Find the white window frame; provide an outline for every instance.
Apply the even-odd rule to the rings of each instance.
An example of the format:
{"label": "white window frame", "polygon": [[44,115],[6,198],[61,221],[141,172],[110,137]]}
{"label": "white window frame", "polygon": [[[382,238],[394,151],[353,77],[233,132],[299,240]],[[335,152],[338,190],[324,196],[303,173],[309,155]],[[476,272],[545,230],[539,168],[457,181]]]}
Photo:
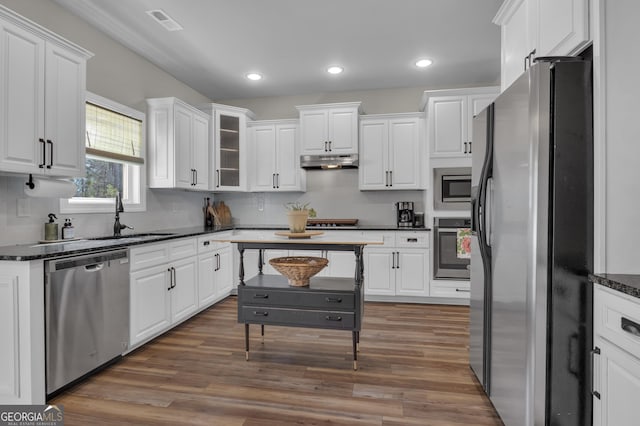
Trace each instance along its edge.
{"label": "white window frame", "polygon": [[[125,211],[132,212],[141,212],[146,211],[146,164],[135,164],[122,162],[125,166],[124,170],[125,176],[124,180],[126,185],[123,189],[122,200],[124,205]],[[67,199],[60,199],[60,213],[110,213],[115,212],[115,198],[71,198]],[[85,101],[124,115],[131,117],[142,122],[142,138],[141,157],[146,159],[146,116],[144,113],[93,93],[87,91]],[[135,199],[134,195],[137,189],[140,196]],[[140,173],[135,173],[137,169]],[[129,177],[128,174],[134,174]]]}

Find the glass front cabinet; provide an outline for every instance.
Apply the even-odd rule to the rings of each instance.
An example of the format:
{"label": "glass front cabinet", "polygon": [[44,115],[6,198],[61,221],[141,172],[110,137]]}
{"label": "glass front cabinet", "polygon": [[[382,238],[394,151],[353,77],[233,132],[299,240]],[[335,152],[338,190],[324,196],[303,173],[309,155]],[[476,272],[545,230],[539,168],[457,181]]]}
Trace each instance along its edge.
{"label": "glass front cabinet", "polygon": [[247,140],[247,120],[254,120],[254,114],[247,109],[217,104],[207,104],[204,110],[212,116],[210,134],[213,140],[211,144],[214,148],[212,151],[210,181],[210,187],[214,192],[233,191],[248,191],[247,159],[248,155]]}

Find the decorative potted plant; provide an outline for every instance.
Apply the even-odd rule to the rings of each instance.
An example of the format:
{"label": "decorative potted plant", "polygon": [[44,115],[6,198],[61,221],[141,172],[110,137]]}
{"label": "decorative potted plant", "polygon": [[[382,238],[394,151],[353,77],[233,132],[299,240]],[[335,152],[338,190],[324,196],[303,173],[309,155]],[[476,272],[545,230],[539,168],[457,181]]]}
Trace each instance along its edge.
{"label": "decorative potted plant", "polygon": [[310,217],[315,217],[316,213],[314,209],[309,207],[309,203],[302,204],[299,202],[290,202],[285,205],[288,210],[287,214],[290,232],[295,233],[301,233],[305,232],[307,220]]}

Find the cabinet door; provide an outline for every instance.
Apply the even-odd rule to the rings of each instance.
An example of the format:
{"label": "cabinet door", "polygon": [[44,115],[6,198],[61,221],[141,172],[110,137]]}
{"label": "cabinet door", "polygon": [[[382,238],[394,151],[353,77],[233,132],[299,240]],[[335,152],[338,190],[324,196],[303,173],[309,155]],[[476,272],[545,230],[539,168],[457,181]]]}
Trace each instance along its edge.
{"label": "cabinet door", "polygon": [[421,188],[421,170],[424,160],[421,155],[419,132],[419,118],[407,118],[405,119],[393,119],[389,121],[389,152],[390,188],[399,190],[402,189],[417,189]]}
{"label": "cabinet door", "polygon": [[223,298],[229,295],[234,286],[232,249],[230,245],[228,247],[221,249],[217,252],[218,258],[218,269],[215,276],[216,296],[217,300]]}
{"label": "cabinet door", "polygon": [[187,258],[173,263],[172,266],[174,270],[173,287],[170,292],[171,294],[171,302],[172,322],[176,322],[188,317],[197,310],[198,305],[197,294],[197,259],[193,258]]}
{"label": "cabinet door", "polygon": [[396,260],[396,294],[406,296],[429,296],[429,263],[428,250],[413,249],[415,250],[406,249],[397,251]]}
{"label": "cabinet door", "polygon": [[497,93],[495,94],[468,95],[468,101],[467,126],[468,132],[467,139],[469,143],[467,147],[467,153],[472,154],[473,147],[473,143],[472,139],[473,135],[473,118],[494,101],[497,96]]}
{"label": "cabinet door", "polygon": [[508,87],[525,71],[525,58],[535,47],[530,39],[533,32],[532,23],[530,17],[532,14],[529,10],[530,4],[535,3],[530,1],[520,1],[518,6],[510,9],[504,23],[501,26],[501,88],[503,92]]}
{"label": "cabinet door", "polygon": [[209,125],[208,119],[197,114],[193,114],[192,149],[193,156],[192,161],[193,167],[195,171],[194,176],[194,184],[193,189],[202,190],[209,190],[209,137],[208,133]]}
{"label": "cabinet door", "polygon": [[215,190],[220,191],[228,190],[235,191],[246,189],[246,145],[245,137],[246,125],[246,117],[240,113],[216,110],[216,163],[217,163],[215,180],[216,184]]}
{"label": "cabinet door", "polygon": [[193,178],[192,155],[192,114],[185,108],[177,104],[174,107],[174,147],[173,152],[175,156],[175,186],[181,188],[192,189]]}
{"label": "cabinet door", "polygon": [[297,145],[297,139],[298,125],[276,125],[276,170],[276,185],[278,190],[283,191],[290,191],[301,190],[301,171],[299,165],[299,159]]}
{"label": "cabinet door", "polygon": [[215,301],[216,297],[216,291],[214,279],[215,274],[215,270],[217,267],[217,259],[214,253],[208,253],[203,255],[198,256],[198,307],[202,308],[203,307],[209,305]]}
{"label": "cabinet door", "polygon": [[331,108],[328,113],[328,130],[329,152],[333,154],[346,154],[357,153],[358,141],[358,111],[354,108]]}
{"label": "cabinet door", "polygon": [[45,115],[45,134],[47,146],[47,160],[46,173],[59,176],[83,176],[85,172],[85,112],[86,62],[83,58],[72,53],[51,43],[46,43]]}
{"label": "cabinet door", "polygon": [[457,157],[465,155],[467,138],[467,96],[449,96],[447,97],[434,97],[429,99],[428,108],[428,121],[429,129],[428,133],[431,147],[431,157]]}
{"label": "cabinet door", "polygon": [[536,56],[560,56],[573,54],[589,41],[589,0],[538,0],[538,21],[537,25],[538,39],[538,45]]}
{"label": "cabinet door", "polygon": [[638,424],[637,414],[638,396],[640,392],[640,358],[633,355],[602,339],[595,339],[596,346],[600,348],[601,352],[599,356],[599,376],[595,380],[595,390],[599,391],[601,400],[594,398],[594,424],[602,426],[633,426]]}
{"label": "cabinet door", "polygon": [[5,22],[0,22],[0,170],[13,172],[44,173],[45,160],[43,151],[46,147],[44,141],[44,112],[45,96],[44,81],[45,59],[45,42],[29,32]]}
{"label": "cabinet door", "polygon": [[394,250],[389,249],[372,249],[365,250],[364,259],[364,265],[365,269],[364,276],[364,289],[365,295],[384,295],[391,296],[395,295],[395,271],[393,257]]}
{"label": "cabinet door", "polygon": [[361,147],[359,157],[359,189],[364,190],[372,190],[385,189],[389,188],[388,139],[389,129],[388,124],[388,120],[381,119],[379,120],[362,120],[360,126]]}
{"label": "cabinet door", "polygon": [[329,261],[327,275],[332,277],[355,278],[355,256],[354,252],[348,251],[330,251],[326,253]]}
{"label": "cabinet door", "polygon": [[252,153],[254,160],[254,166],[252,172],[254,175],[254,190],[261,191],[274,191],[276,188],[276,179],[275,175],[276,171],[276,134],[274,126],[268,125],[255,127],[251,129],[252,137]]}
{"label": "cabinet door", "polygon": [[327,143],[329,139],[328,130],[328,110],[310,110],[300,112],[301,141],[301,155],[310,155],[325,154],[328,147]]}
{"label": "cabinet door", "polygon": [[171,325],[170,286],[170,272],[167,266],[163,265],[131,273],[130,290],[131,294],[130,307],[130,347],[160,333],[167,329]]}

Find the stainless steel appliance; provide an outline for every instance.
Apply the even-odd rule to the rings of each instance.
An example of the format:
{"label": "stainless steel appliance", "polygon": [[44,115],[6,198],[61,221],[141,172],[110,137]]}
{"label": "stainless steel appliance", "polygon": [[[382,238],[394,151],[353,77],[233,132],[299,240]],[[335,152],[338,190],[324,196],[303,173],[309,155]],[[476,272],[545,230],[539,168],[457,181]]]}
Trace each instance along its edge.
{"label": "stainless steel appliance", "polygon": [[359,163],[358,154],[347,154],[343,155],[337,154],[333,154],[329,155],[300,155],[300,167],[304,169],[328,169],[351,168],[357,168]]}
{"label": "stainless steel appliance", "polygon": [[434,168],[434,210],[469,210],[471,197],[471,168],[467,167],[456,167],[452,168]]}
{"label": "stainless steel appliance", "polygon": [[577,58],[539,58],[537,62],[473,120],[473,207],[470,320],[470,364],[505,425],[591,425],[590,362],[589,356],[592,345],[592,290],[587,277],[593,265],[593,185],[592,86],[591,63]]}
{"label": "stainless steel appliance", "polygon": [[129,334],[129,266],[127,249],[56,259],[45,262],[46,378],[46,393],[50,396],[68,384],[119,357],[128,348]]}
{"label": "stainless steel appliance", "polygon": [[463,228],[470,228],[471,220],[467,218],[434,218],[434,279],[450,279],[463,280],[471,278],[469,269],[470,259],[459,257],[457,251],[458,229]]}
{"label": "stainless steel appliance", "polygon": [[414,203],[407,201],[396,202],[397,222],[397,226],[402,228],[407,227],[414,227],[415,223]]}

